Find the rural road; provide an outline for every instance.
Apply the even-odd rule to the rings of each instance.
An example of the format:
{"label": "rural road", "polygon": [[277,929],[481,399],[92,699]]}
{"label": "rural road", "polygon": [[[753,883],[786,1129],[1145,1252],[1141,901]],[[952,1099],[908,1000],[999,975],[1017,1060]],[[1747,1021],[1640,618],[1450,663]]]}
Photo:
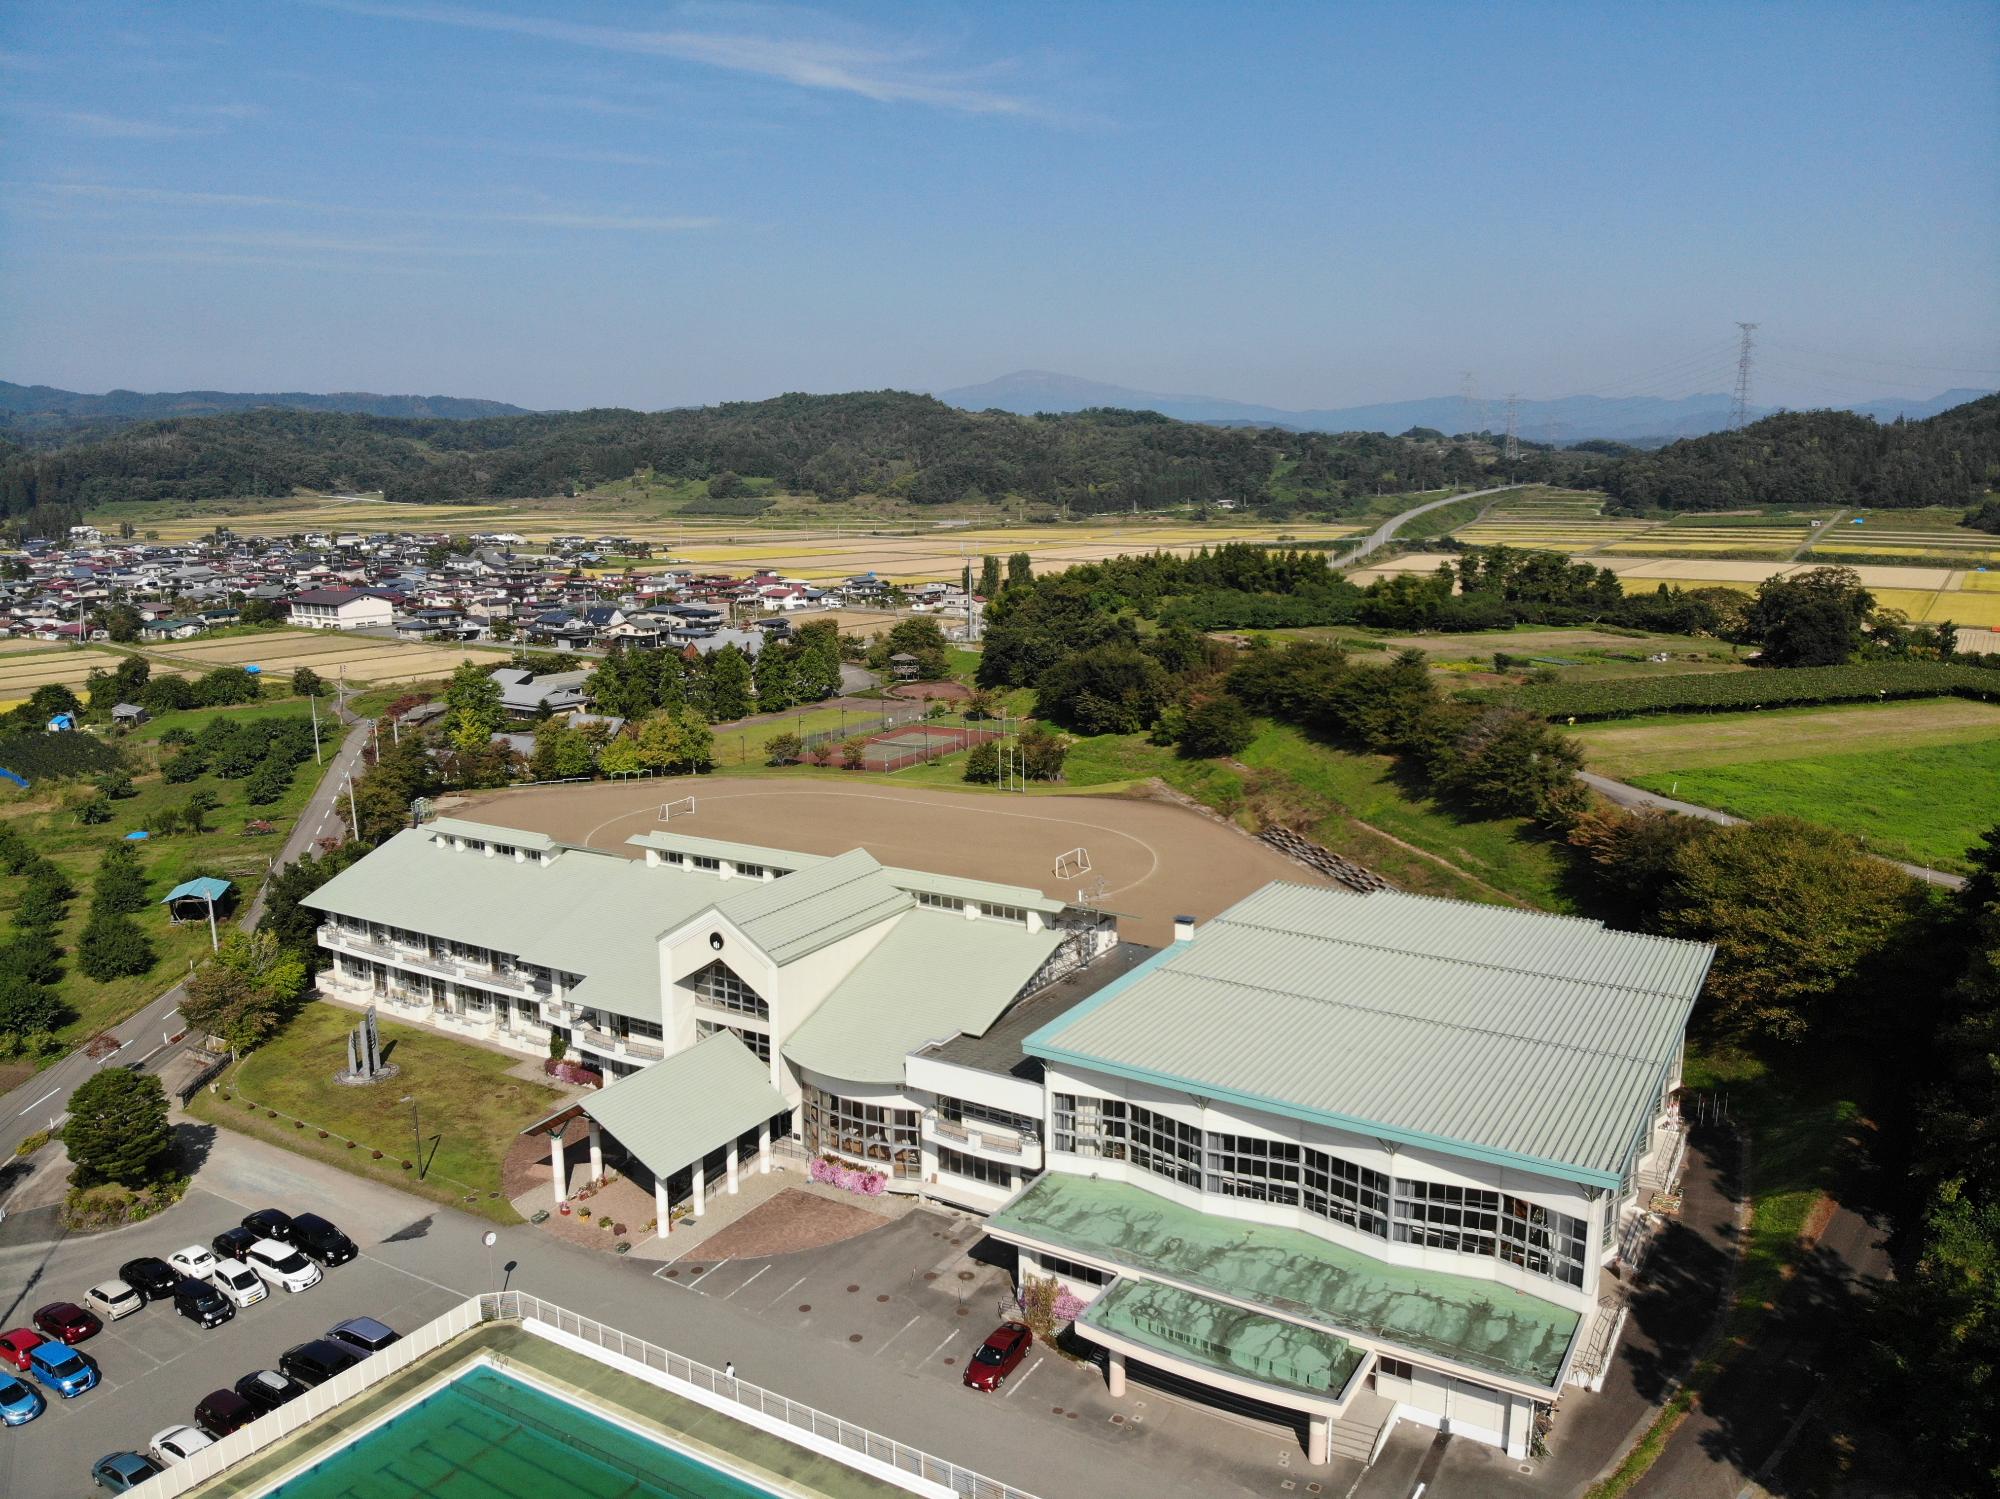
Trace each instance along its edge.
{"label": "rural road", "polygon": [[1392,540],[1397,530],[1407,522],[1430,511],[1466,500],[1490,497],[1528,486],[1511,484],[1478,491],[1459,493],[1412,508],[1389,518],[1365,539],[1358,548],[1343,558],[1340,566],[1349,566],[1371,554]]}
{"label": "rural road", "polygon": [[[1620,806],[1673,812],[1724,825],[1732,825],[1742,822],[1742,818],[1713,809],[1661,795],[1595,773],[1579,772],[1579,780]],[[1960,876],[1894,860],[1883,859],[1915,878],[1953,890],[1962,889],[1966,881]]]}
{"label": "rural road", "polygon": [[[155,1070],[172,1056],[177,1046],[170,1038],[181,1028],[174,1021],[186,990],[178,982],[136,1014],[108,1030],[122,1045],[100,1061],[92,1059],[80,1049],[38,1072],[0,1099],[0,1160],[9,1160],[20,1141],[62,1115],[73,1090],[114,1058],[122,1065]],[[328,759],[321,780],[278,856],[274,868],[292,862],[320,836],[345,836],[344,820],[332,808],[347,775],[357,770],[374,721],[349,719],[353,726]],[[239,925],[249,930],[262,915],[265,890],[261,887],[239,918]]]}

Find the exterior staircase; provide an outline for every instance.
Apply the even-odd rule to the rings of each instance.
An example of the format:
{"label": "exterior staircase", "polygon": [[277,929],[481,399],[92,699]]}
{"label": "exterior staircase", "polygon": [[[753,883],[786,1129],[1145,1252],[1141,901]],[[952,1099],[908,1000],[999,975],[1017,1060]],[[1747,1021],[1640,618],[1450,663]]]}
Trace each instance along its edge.
{"label": "exterior staircase", "polygon": [[1365,1464],[1371,1461],[1384,1428],[1391,1420],[1394,1404],[1372,1390],[1361,1390],[1352,1398],[1344,1415],[1331,1424],[1329,1435],[1330,1456],[1336,1460],[1350,1460]]}

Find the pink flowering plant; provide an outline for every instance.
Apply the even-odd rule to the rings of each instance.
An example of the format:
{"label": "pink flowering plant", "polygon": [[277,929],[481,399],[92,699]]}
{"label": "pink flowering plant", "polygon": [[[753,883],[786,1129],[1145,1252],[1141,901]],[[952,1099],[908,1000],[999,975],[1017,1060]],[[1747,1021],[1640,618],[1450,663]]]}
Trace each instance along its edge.
{"label": "pink flowering plant", "polygon": [[879,1196],[886,1190],[887,1178],[882,1172],[855,1168],[821,1156],[810,1163],[808,1173],[810,1180],[862,1195]]}

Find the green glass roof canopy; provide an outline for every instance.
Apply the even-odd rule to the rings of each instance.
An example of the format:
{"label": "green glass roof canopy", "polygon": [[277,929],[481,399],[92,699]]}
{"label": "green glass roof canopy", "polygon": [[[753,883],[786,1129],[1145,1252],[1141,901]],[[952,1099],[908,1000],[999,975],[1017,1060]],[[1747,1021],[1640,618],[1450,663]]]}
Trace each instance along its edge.
{"label": "green glass roof canopy", "polygon": [[1336,1402],[1367,1355],[1341,1337],[1152,1282],[1121,1278],[1096,1298],[1078,1320],[1079,1326],[1148,1346],[1164,1354],[1204,1364],[1222,1373]]}
{"label": "green glass roof canopy", "polygon": [[1299,1229],[1249,1223],[1189,1209],[1137,1186],[1053,1171],[1035,1180],[987,1222],[987,1231],[999,1238],[1094,1260],[1196,1293],[1220,1297],[1337,1335],[1352,1334],[1547,1392],[1556,1390],[1582,1318],[1578,1312],[1492,1281],[1395,1265]]}

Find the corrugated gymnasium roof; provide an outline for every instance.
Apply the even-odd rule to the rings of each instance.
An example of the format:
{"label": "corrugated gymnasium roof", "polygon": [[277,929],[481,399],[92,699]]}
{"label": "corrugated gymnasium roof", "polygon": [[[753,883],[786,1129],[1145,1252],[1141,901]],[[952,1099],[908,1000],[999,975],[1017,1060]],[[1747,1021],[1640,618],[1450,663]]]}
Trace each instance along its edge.
{"label": "corrugated gymnasium roof", "polygon": [[1254,893],[1200,930],[1026,1040],[1030,1054],[1234,1100],[1288,1116],[1362,1130],[1479,1159],[1522,1165],[1589,1184],[1614,1186],[1674,1057],[1712,954],[1707,945],[1607,931],[1593,921],[1384,892],[1365,895],[1278,883]]}
{"label": "corrugated gymnasium roof", "polygon": [[928,1042],[983,1031],[995,1022],[1065,936],[1051,929],[1032,934],[1019,924],[920,910],[910,911],[794,1032],[781,1049],[789,1061],[830,1077],[856,1082],[898,1084],[903,1080],[905,1055]]}
{"label": "corrugated gymnasium roof", "polygon": [[632,836],[625,840],[627,845],[667,852],[678,852],[727,860],[733,863],[751,862],[793,871],[826,861],[825,856],[793,852],[744,843],[655,831]]}
{"label": "corrugated gymnasium roof", "polygon": [[715,886],[728,892],[712,904],[780,967],[914,906],[913,898],[890,882],[877,862],[863,850],[855,849],[773,881]]}
{"label": "corrugated gymnasium roof", "polygon": [[[938,874],[892,866],[882,866],[883,873],[900,889],[945,895],[958,899],[1008,905],[1052,915],[1066,909],[1063,901],[1049,898],[1036,888]],[[628,846],[708,856],[738,862],[752,862],[794,870],[824,862],[825,857],[724,840],[711,839],[665,831],[652,831],[627,838]]]}
{"label": "corrugated gymnasium roof", "polygon": [[553,851],[563,846],[555,839],[544,833],[508,828],[448,817],[439,817],[424,825],[424,829],[436,835],[456,837],[537,852]]}
{"label": "corrugated gymnasium roof", "polygon": [[579,1100],[584,1110],[657,1175],[667,1176],[785,1111],[787,1105],[770,1080],[769,1069],[728,1032],[720,1032]]}

